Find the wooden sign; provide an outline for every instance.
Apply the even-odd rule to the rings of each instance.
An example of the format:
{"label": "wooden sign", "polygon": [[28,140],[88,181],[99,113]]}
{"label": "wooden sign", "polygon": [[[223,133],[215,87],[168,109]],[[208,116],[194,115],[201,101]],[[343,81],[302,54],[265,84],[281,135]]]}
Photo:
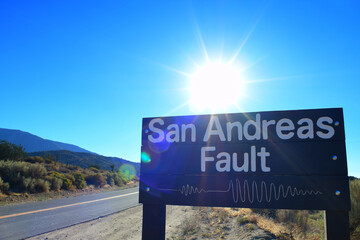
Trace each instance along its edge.
{"label": "wooden sign", "polygon": [[332,109],[325,109],[226,114],[147,118],[143,118],[139,202],[144,204],[159,205],[171,204],[176,205],[232,207],[259,208],[312,209],[338,211],[350,211],[349,185],[348,183],[343,113],[341,107]]}

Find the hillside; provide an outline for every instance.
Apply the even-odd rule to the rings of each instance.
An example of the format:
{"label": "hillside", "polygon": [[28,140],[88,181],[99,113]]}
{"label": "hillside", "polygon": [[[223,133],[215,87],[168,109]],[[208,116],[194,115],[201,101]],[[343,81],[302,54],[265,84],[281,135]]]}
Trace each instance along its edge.
{"label": "hillside", "polygon": [[58,162],[78,166],[83,168],[87,168],[92,165],[99,165],[102,169],[107,170],[111,170],[111,165],[115,163],[115,169],[117,169],[123,164],[128,164],[133,165],[136,171],[136,174],[139,178],[140,168],[140,163],[132,162],[121,158],[111,157],[107,157],[100,155],[89,153],[73,152],[71,151],[62,150],[58,151],[49,151],[35,152],[29,153],[29,156],[45,156],[49,154]]}
{"label": "hillside", "polygon": [[125,163],[133,165],[136,171],[136,174],[139,178],[140,164],[129,161],[121,158],[113,157],[108,157],[102,156],[72,144],[65,143],[44,139],[40,137],[24,131],[0,128],[0,140],[5,140],[13,144],[22,146],[29,156],[44,156],[49,154],[60,163],[68,164],[78,166],[83,168],[87,168],[92,165],[98,165],[105,170],[112,170],[110,165],[115,164],[115,169],[119,169],[120,166]]}
{"label": "hillside", "polygon": [[45,139],[24,131],[0,128],[0,140],[5,140],[11,143],[18,145],[22,145],[26,152],[52,151],[59,150],[66,150],[76,152],[85,152],[92,153],[85,149],[79,147],[75,145],[54,141]]}

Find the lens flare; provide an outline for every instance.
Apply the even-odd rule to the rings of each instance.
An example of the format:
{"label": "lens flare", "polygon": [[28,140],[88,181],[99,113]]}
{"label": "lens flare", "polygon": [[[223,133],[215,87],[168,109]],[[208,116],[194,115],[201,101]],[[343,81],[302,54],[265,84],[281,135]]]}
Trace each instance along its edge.
{"label": "lens flare", "polygon": [[127,180],[131,180],[135,178],[136,174],[136,170],[134,166],[129,164],[124,164],[120,166],[119,171],[120,176],[121,176]]}
{"label": "lens flare", "polygon": [[148,153],[144,152],[141,152],[141,161],[145,163],[147,163],[151,162],[151,159]]}
{"label": "lens flare", "polygon": [[161,142],[157,143],[153,143],[150,141],[148,141],[148,145],[150,149],[154,152],[158,153],[162,153],[168,150],[170,146],[170,143],[169,142],[165,140],[165,137],[164,140]]}

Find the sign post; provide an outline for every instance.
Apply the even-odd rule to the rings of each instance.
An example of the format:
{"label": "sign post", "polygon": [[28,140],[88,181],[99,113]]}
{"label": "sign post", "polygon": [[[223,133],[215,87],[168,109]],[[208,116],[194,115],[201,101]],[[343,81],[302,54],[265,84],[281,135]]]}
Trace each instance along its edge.
{"label": "sign post", "polygon": [[330,240],[334,240],[343,239],[345,240],[350,239],[349,224],[349,215],[348,211],[332,211],[328,210],[326,211],[325,212],[325,235],[325,239]]}
{"label": "sign post", "polygon": [[[348,234],[348,212],[350,208],[350,199],[345,146],[344,122],[342,108],[307,110],[262,112],[170,117],[144,118],[142,132],[141,167],[139,192],[139,202],[144,204],[143,239],[165,239],[165,205],[176,205],[256,208],[326,210],[326,219],[327,239],[349,239]],[[148,236],[149,224],[159,224],[156,231],[164,231],[164,233],[152,238]],[[339,233],[335,234],[335,230],[344,232],[339,238]]]}
{"label": "sign post", "polygon": [[166,205],[156,204],[143,204],[143,222],[142,239],[146,240],[149,239],[149,240],[154,239],[165,239],[165,231],[166,209]]}

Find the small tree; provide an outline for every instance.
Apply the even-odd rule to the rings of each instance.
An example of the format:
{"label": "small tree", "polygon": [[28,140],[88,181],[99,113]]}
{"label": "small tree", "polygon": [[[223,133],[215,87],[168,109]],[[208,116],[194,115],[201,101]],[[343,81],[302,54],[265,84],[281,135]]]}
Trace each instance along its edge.
{"label": "small tree", "polygon": [[0,160],[14,160],[18,161],[24,159],[27,155],[27,154],[24,149],[21,145],[16,145],[8,142],[4,140],[3,139],[0,143]]}
{"label": "small tree", "polygon": [[22,160],[27,157],[27,152],[26,154],[25,150],[22,145],[18,145],[12,144],[13,154],[13,160],[19,161]]}
{"label": "small tree", "polygon": [[0,143],[0,160],[7,160],[11,159],[12,149],[11,144],[8,142],[4,140],[3,139]]}

